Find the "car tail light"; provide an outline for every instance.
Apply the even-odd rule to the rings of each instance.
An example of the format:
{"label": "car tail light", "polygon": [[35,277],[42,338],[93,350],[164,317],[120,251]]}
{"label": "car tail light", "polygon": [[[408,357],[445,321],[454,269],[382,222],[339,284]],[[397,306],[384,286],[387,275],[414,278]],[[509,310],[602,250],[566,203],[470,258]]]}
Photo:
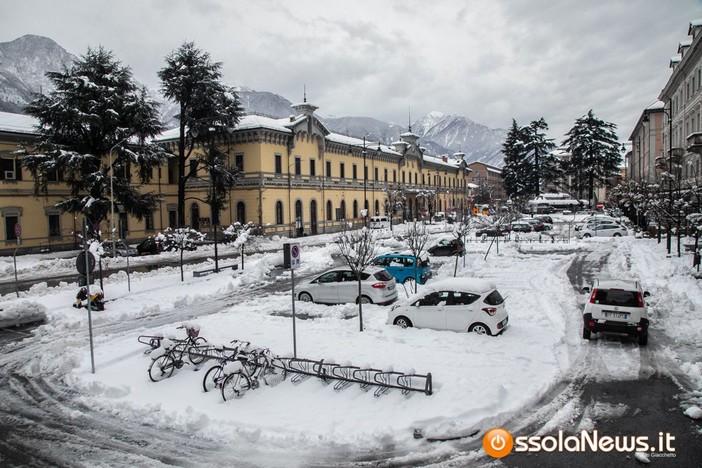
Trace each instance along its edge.
{"label": "car tail light", "polygon": [[637,292],[638,307],[644,307],[644,303],[643,296],[641,292]]}
{"label": "car tail light", "polygon": [[492,316],[494,316],[497,310],[497,308],[493,307],[488,307],[481,309],[489,315]]}
{"label": "car tail light", "polygon": [[588,322],[588,326],[591,327],[593,327],[597,324],[593,321],[589,321],[591,322]]}
{"label": "car tail light", "polygon": [[592,293],[591,294],[590,301],[588,301],[592,304],[594,304],[596,303],[595,299],[598,291],[597,289],[593,289]]}
{"label": "car tail light", "polygon": [[387,283],[385,282],[379,282],[377,283],[373,283],[372,286],[371,284],[372,288],[380,289],[384,289],[387,287]]}

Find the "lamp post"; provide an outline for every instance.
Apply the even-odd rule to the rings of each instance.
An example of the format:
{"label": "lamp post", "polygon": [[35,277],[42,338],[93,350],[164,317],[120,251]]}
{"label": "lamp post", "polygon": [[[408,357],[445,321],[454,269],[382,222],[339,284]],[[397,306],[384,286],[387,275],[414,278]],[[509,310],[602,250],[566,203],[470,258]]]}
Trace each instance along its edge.
{"label": "lamp post", "polygon": [[368,170],[366,164],[367,153],[366,146],[366,139],[364,135],[363,140],[363,152],[362,150],[364,169],[363,168],[364,186],[364,226],[367,227],[368,217],[368,209],[367,192],[367,188]]}

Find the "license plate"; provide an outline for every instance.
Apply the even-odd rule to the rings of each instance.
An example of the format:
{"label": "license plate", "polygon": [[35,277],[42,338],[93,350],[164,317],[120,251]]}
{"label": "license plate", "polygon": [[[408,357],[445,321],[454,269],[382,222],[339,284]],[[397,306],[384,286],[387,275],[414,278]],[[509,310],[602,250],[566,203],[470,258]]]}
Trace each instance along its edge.
{"label": "license plate", "polygon": [[605,318],[623,319],[627,319],[629,314],[627,313],[615,312],[607,311],[603,311],[603,314]]}
{"label": "license plate", "polygon": [[392,290],[395,289],[395,285],[394,283],[390,283],[387,288],[388,290]]}

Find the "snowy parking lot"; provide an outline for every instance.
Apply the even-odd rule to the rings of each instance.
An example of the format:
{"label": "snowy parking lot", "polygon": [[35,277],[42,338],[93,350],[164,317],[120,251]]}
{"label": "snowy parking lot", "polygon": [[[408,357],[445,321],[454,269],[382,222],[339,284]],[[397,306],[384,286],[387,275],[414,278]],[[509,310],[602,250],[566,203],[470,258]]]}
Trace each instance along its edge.
{"label": "snowy parking lot", "polygon": [[[183,322],[196,322],[209,343],[226,343],[233,339],[246,340],[286,357],[293,354],[290,271],[281,271],[282,252],[248,254],[244,269],[195,278],[189,271],[182,283],[178,267],[131,275],[129,287],[125,272],[109,277],[104,284],[107,310],[93,313],[96,374],[92,375],[86,310],[71,307],[77,289],[74,283],[51,288],[39,284],[16,300],[14,294],[2,297],[5,304],[27,301],[44,307],[49,321],[38,329],[33,347],[20,371],[30,378],[38,373],[77,392],[81,403],[116,420],[139,423],[240,449],[239,460],[262,466],[303,466],[326,460],[349,461],[369,453],[410,463],[451,457],[452,446],[432,445],[414,437],[416,430],[426,439],[448,439],[481,433],[517,417],[560,383],[581,371],[587,350],[599,343],[581,340],[580,296],[566,273],[577,256],[591,258],[602,276],[637,276],[651,293],[652,320],[650,348],[677,366],[692,388],[702,391],[702,372],[698,344],[702,336],[702,295],[697,281],[689,275],[689,259],[665,258],[664,247],[653,240],[628,238],[550,243],[502,242],[484,259],[489,243],[468,243],[466,259],[458,259],[457,276],[490,279],[505,298],[511,325],[498,337],[411,328],[403,329],[386,323],[387,306],[364,305],[364,332],[358,332],[358,306],[351,304],[331,306],[297,302],[297,357],[379,369],[432,374],[434,394],[390,392],[379,397],[355,384],[337,392],[332,385],[314,378],[251,390],[241,399],[224,402],[218,392],[202,391],[203,372],[213,364],[187,365],[162,382],[151,382],[146,371],[151,361],[137,336],[159,332],[185,337],[184,331],[175,329]],[[589,377],[606,380],[638,377],[641,350],[633,344],[612,347],[612,360],[591,367]],[[303,239],[302,263],[294,276],[301,279],[335,265],[336,247],[331,234],[323,245],[319,237]],[[434,278],[454,276],[455,258],[431,257]],[[379,246],[379,253],[404,249],[401,242],[388,237]],[[267,241],[282,246],[286,238]],[[406,296],[400,285],[400,301]]]}

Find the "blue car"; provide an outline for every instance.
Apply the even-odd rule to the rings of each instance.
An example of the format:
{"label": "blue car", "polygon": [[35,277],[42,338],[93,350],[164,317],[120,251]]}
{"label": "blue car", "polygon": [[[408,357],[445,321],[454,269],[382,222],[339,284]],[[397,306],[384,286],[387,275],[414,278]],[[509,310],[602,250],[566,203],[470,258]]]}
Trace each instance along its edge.
{"label": "blue car", "polygon": [[416,257],[410,254],[391,253],[379,256],[374,259],[372,264],[384,268],[395,278],[398,283],[403,283],[413,279],[420,284],[424,284],[432,275],[429,260],[420,258],[415,267]]}

